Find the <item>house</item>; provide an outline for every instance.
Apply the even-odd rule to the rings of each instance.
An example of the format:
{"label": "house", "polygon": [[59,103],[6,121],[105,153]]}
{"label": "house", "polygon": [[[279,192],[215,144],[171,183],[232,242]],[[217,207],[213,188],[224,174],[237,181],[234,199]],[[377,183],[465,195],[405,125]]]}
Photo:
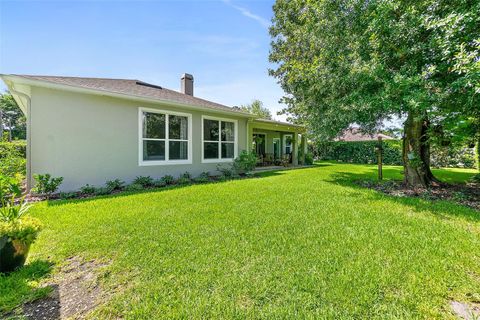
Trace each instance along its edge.
{"label": "house", "polygon": [[27,188],[32,187],[32,174],[47,173],[65,178],[60,191],[76,190],[85,184],[102,185],[108,180],[119,178],[128,182],[141,175],[159,178],[167,174],[177,176],[187,171],[194,175],[207,171],[214,174],[218,164],[230,163],[243,150],[252,150],[278,158],[288,154],[293,167],[302,162],[306,144],[304,127],[282,122],[261,119],[235,108],[194,97],[193,76],[185,73],[181,78],[181,93],[138,80],[49,76],[15,75],[0,75],[27,118]]}
{"label": "house", "polygon": [[349,128],[344,131],[341,135],[334,139],[336,141],[345,141],[349,142],[356,141],[377,141],[380,137],[384,140],[394,140],[395,138],[389,136],[384,134],[379,133],[369,134],[364,133],[358,128]]}

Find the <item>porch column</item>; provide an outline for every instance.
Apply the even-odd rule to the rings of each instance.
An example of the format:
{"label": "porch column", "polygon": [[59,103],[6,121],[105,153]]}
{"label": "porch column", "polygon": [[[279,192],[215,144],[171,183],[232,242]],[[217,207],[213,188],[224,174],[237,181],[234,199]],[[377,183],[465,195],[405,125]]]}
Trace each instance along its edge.
{"label": "porch column", "polygon": [[297,166],[298,164],[298,133],[296,132],[293,133],[293,137],[292,148],[293,146],[292,155],[292,164],[293,166]]}
{"label": "porch column", "polygon": [[246,147],[247,152],[251,152],[252,151],[253,137],[253,125],[250,120],[247,120],[247,125],[246,123],[247,128],[247,132]]}
{"label": "porch column", "polygon": [[306,145],[305,134],[302,133],[301,135],[300,148],[300,156],[299,163],[302,165],[306,164],[305,163],[305,157],[306,151],[305,153],[306,148],[305,147]]}

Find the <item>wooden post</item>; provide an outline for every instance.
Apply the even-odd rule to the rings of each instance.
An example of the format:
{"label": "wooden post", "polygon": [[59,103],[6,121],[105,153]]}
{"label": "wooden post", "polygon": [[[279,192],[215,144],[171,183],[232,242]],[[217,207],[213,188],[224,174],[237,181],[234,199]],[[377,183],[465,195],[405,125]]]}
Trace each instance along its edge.
{"label": "wooden post", "polygon": [[378,170],[378,179],[381,181],[383,178],[382,164],[383,162],[383,153],[382,138],[380,135],[378,138],[377,154]]}

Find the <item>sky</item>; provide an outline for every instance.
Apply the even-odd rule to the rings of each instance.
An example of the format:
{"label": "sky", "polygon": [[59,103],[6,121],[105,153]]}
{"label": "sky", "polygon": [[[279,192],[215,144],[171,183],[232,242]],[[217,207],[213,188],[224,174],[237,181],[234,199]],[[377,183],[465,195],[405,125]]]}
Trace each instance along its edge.
{"label": "sky", "polygon": [[[272,10],[273,0],[244,1],[230,0],[186,1],[66,1],[10,1],[0,0],[0,73],[74,76],[137,79],[179,91],[181,73],[191,73],[194,77],[194,95],[233,107],[249,103],[254,99],[260,99],[278,120],[285,120],[285,116],[275,115],[283,107],[278,102],[284,93],[274,78],[268,75],[270,40],[268,28],[273,14]],[[0,90],[7,89],[1,82]]]}

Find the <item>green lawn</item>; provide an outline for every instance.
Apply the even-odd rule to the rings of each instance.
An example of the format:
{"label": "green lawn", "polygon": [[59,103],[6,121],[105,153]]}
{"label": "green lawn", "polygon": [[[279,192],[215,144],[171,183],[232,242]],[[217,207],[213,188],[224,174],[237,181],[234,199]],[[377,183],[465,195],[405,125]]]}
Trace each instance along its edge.
{"label": "green lawn", "polygon": [[[45,202],[35,205],[32,213],[41,219],[46,227],[37,243],[33,246],[28,266],[22,271],[0,279],[0,310],[9,310],[24,299],[46,294],[33,289],[47,277],[50,268],[53,274],[67,257],[74,256],[112,262],[102,274],[102,287],[113,294],[111,300],[92,311],[91,318],[125,318],[146,319],[169,318],[398,318],[453,318],[449,305],[451,300],[466,302],[480,301],[480,213],[451,203],[388,197],[376,192],[354,186],[351,180],[376,175],[375,166],[320,163],[313,168],[265,173],[262,178],[193,186],[86,200]],[[436,175],[444,180],[462,182],[475,172],[473,170],[435,170]],[[400,177],[400,167],[385,167],[386,178]]]}

